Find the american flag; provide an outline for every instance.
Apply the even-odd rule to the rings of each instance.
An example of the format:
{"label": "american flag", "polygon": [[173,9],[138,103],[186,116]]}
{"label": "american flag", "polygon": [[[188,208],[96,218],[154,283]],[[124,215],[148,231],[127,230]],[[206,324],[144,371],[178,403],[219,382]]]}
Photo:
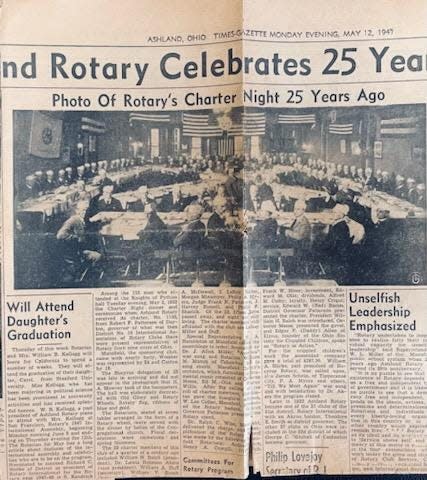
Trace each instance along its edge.
{"label": "american flag", "polygon": [[329,133],[331,134],[344,135],[352,135],[353,133],[353,125],[352,123],[346,124],[338,124],[334,123],[329,125]]}
{"label": "american flag", "polygon": [[92,119],[88,117],[82,117],[81,120],[81,129],[88,132],[95,133],[105,133],[106,131],[106,126],[105,122],[97,121]]}
{"label": "american flag", "polygon": [[416,117],[398,117],[400,118],[382,119],[381,122],[381,128],[380,132],[382,136],[396,137],[401,136],[417,134],[418,130],[418,125],[419,119]]}
{"label": "american flag", "polygon": [[266,125],[266,120],[265,113],[243,112],[242,115],[241,123],[237,125],[233,125],[230,129],[229,134],[232,136],[240,136],[244,135],[250,136],[265,135]]}
{"label": "american flag", "polygon": [[217,125],[209,125],[209,114],[193,114],[183,113],[182,117],[183,121],[183,136],[200,137],[215,137],[222,136],[223,130]]}
{"label": "american flag", "polygon": [[287,114],[279,114],[278,117],[278,123],[281,124],[314,124],[316,121],[315,114],[297,114],[293,115]]}
{"label": "american flag", "polygon": [[169,123],[170,121],[170,115],[168,114],[156,113],[130,113],[129,118],[129,123],[138,122],[144,122],[165,123]]}

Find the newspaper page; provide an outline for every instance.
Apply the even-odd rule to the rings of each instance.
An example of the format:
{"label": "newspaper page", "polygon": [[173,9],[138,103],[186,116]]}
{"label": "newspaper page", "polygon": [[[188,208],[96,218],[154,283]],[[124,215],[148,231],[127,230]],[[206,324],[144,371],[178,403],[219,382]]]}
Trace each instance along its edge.
{"label": "newspaper page", "polygon": [[253,337],[252,362],[254,401],[253,424],[254,466],[264,475],[400,473],[427,473],[427,416],[426,373],[427,347],[426,206],[425,191],[426,161],[427,1],[325,2],[289,0],[285,3],[274,0],[267,3],[246,2],[244,10],[244,57],[254,59],[255,69],[248,69],[244,78],[244,107],[266,119],[263,135],[251,140],[250,163],[245,164],[249,271],[246,292],[249,324]]}
{"label": "newspaper page", "polygon": [[345,6],[337,0],[320,2],[151,0],[44,1],[6,0],[1,11],[2,199],[2,392],[0,423],[1,479],[102,479],[163,476],[244,478],[251,453],[255,471],[267,476],[324,473],[426,472],[426,207],[425,203],[427,50],[424,0],[378,2],[368,6],[361,0]]}
{"label": "newspaper page", "polygon": [[[240,96],[241,76],[212,76],[205,63],[223,55],[223,44],[213,40],[213,31],[241,29],[242,7],[238,1],[104,1],[10,1],[4,2],[1,23],[2,112],[4,117],[2,146],[4,275],[3,279],[4,387],[1,415],[1,478],[6,480],[105,479],[148,477],[244,477],[248,474],[249,425],[244,414],[243,307],[241,159],[243,149]],[[232,118],[241,143],[223,134]],[[241,43],[230,45],[237,60],[241,55]],[[240,111],[228,116],[234,101]]]}

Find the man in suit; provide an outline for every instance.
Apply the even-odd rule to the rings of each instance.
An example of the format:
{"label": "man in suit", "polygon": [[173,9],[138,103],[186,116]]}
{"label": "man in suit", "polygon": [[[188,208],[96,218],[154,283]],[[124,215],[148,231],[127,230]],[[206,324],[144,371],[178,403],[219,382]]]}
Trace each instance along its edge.
{"label": "man in suit", "polygon": [[192,250],[196,251],[201,249],[203,246],[206,232],[206,228],[204,224],[200,219],[203,212],[202,207],[198,204],[193,204],[186,207],[188,222],[183,227],[174,240],[174,247],[179,250]]}
{"label": "man in suit", "polygon": [[250,236],[250,243],[252,248],[257,249],[267,249],[276,247],[278,226],[277,220],[272,215],[277,211],[276,207],[270,199],[262,203],[258,212],[258,219]]}
{"label": "man in suit", "polygon": [[89,202],[91,198],[90,193],[86,191],[86,186],[84,181],[82,180],[77,180],[76,185],[77,193],[76,191],[76,196],[78,201],[87,201]]}
{"label": "man in suit", "polygon": [[393,194],[394,190],[394,186],[393,181],[390,175],[387,171],[382,171],[381,173],[381,177],[378,181],[378,189],[389,194]]}
{"label": "man in suit", "polygon": [[105,184],[102,189],[102,194],[99,198],[97,202],[97,208],[98,212],[119,212],[124,210],[120,201],[112,196],[114,188],[114,185]]}
{"label": "man in suit", "polygon": [[257,175],[256,180],[255,178],[255,183],[257,187],[256,195],[257,203],[261,206],[263,202],[268,201],[272,201],[275,205],[275,202],[272,187],[266,183],[262,181],[262,179],[261,175]]}
{"label": "man in suit", "polygon": [[97,175],[97,166],[96,162],[92,162],[90,165],[90,166],[89,170],[88,168],[85,174],[86,178],[86,180],[90,180],[96,177]]}
{"label": "man in suit", "polygon": [[372,169],[368,167],[368,168],[365,169],[365,177],[363,183],[365,189],[368,190],[375,190],[377,187],[377,180],[373,175]]}
{"label": "man in suit", "polygon": [[58,177],[56,182],[58,187],[65,186],[69,185],[68,184],[68,182],[65,177],[65,171],[64,169],[60,169],[58,172]]}
{"label": "man in suit", "polygon": [[193,170],[189,168],[187,163],[184,163],[180,172],[178,173],[177,178],[177,183],[183,183],[191,181],[197,181],[199,178],[198,174],[196,174]]}
{"label": "man in suit", "polygon": [[143,212],[145,211],[145,207],[148,203],[148,190],[147,186],[143,185],[144,186],[139,187],[137,191],[136,192],[137,197],[138,197],[136,201],[130,202],[128,204],[127,209],[128,211],[137,212]]}
{"label": "man in suit", "polygon": [[75,180],[75,175],[71,166],[67,166],[65,169],[65,180],[67,185],[68,185],[72,184]]}
{"label": "man in suit", "polygon": [[99,171],[99,175],[98,176],[95,180],[95,182],[101,189],[105,186],[113,186],[113,190],[114,188],[114,182],[107,176],[107,172],[106,170],[101,168]]}
{"label": "man in suit", "polygon": [[38,191],[39,189],[40,194],[44,194],[44,179],[43,172],[40,170],[39,170],[35,172],[35,183],[37,186]]}
{"label": "man in suit", "polygon": [[56,236],[58,240],[71,241],[76,240],[77,242],[81,242],[84,240],[85,230],[85,225],[84,218],[86,210],[88,206],[87,202],[81,201],[83,202],[78,202],[74,209],[74,214],[69,217],[64,223],[58,231]]}
{"label": "man in suit", "polygon": [[238,208],[241,208],[243,204],[243,180],[238,175],[237,168],[231,167],[228,172],[229,176],[224,185],[225,196],[229,198],[232,204]]}
{"label": "man in suit", "polygon": [[310,240],[311,230],[310,223],[305,215],[306,209],[306,203],[302,200],[296,200],[294,208],[294,216],[295,218],[289,229],[285,230],[285,236],[289,239],[290,243],[295,243],[299,244],[302,242],[307,242]]}
{"label": "man in suit", "polygon": [[49,193],[54,191],[56,189],[57,185],[57,184],[54,178],[54,174],[53,170],[47,170],[46,173],[46,178],[43,185],[43,190],[45,193]]}
{"label": "man in suit", "polygon": [[34,198],[40,195],[41,191],[34,175],[29,175],[25,177],[25,182],[24,186],[20,189],[18,196],[18,197],[20,201],[24,201],[30,198]]}
{"label": "man in suit", "polygon": [[350,178],[351,174],[350,175],[350,170],[349,165],[345,165],[347,164],[343,165],[343,173],[342,177],[345,178]]}
{"label": "man in suit", "polygon": [[417,206],[425,209],[426,207],[426,199],[425,192],[426,188],[424,183],[419,183],[421,184],[418,184],[416,188],[417,188],[418,197],[417,200]]}
{"label": "man in suit", "polygon": [[412,178],[408,178],[407,181],[407,200],[411,203],[415,205],[417,204],[418,198],[418,193],[416,187],[416,183],[414,179]]}
{"label": "man in suit", "polygon": [[355,181],[363,185],[364,185],[365,179],[364,171],[363,168],[359,167],[357,170],[357,175],[355,179]]}
{"label": "man in suit", "polygon": [[151,251],[151,253],[154,249],[161,250],[168,249],[171,245],[171,239],[166,225],[157,213],[155,202],[148,202],[145,207],[145,211],[147,214],[147,222],[144,228],[139,231],[137,235],[140,241],[141,248],[144,252]]}
{"label": "man in suit", "polygon": [[323,190],[324,190],[331,196],[335,195],[338,191],[338,186],[334,177],[332,170],[328,170],[324,181]]}
{"label": "man in suit", "polygon": [[325,255],[325,263],[329,263],[333,277],[339,285],[346,284],[350,278],[349,263],[351,254],[352,242],[348,225],[346,219],[346,217],[349,212],[349,206],[344,204],[337,204],[332,210],[334,216],[334,220],[332,224],[328,226],[323,250]]}
{"label": "man in suit", "polygon": [[398,197],[399,198],[406,199],[407,195],[407,188],[405,183],[405,179],[402,175],[397,175],[396,178],[396,186],[394,192],[394,196]]}
{"label": "man in suit", "polygon": [[77,174],[75,178],[75,181],[86,181],[85,171],[85,167],[84,165],[80,165],[78,166],[77,167]]}
{"label": "man in suit", "polygon": [[107,183],[102,186],[102,193],[98,200],[97,205],[99,211],[105,211],[109,212],[114,211],[124,211],[121,202],[117,199],[113,197],[114,185]]}
{"label": "man in suit", "polygon": [[227,235],[225,231],[225,223],[224,216],[226,209],[226,205],[215,204],[213,213],[212,213],[207,222],[207,233],[208,239],[211,244],[214,248],[226,248]]}
{"label": "man in suit", "polygon": [[78,202],[71,217],[67,219],[58,231],[56,237],[61,246],[61,251],[64,262],[62,273],[62,278],[65,283],[72,282],[78,279],[85,268],[96,263],[101,259],[101,255],[94,247],[94,242],[88,241],[85,222],[85,213],[88,206],[87,202]]}
{"label": "man in suit", "polygon": [[351,206],[354,200],[354,194],[352,190],[350,188],[350,184],[349,180],[345,179],[344,178],[341,182],[339,189],[335,195],[335,200],[337,203],[344,204]]}

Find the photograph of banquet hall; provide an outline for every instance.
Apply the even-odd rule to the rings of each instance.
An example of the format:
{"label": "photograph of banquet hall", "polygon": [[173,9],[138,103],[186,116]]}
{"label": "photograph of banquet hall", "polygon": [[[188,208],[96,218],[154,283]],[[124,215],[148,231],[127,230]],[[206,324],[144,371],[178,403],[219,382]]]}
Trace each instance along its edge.
{"label": "photograph of banquet hall", "polygon": [[248,281],[255,284],[322,285],[389,285],[426,284],[426,207],[425,186],[426,164],[426,105],[399,105],[401,106],[264,110],[266,118],[265,134],[261,139],[252,140],[250,158],[245,164],[245,206],[248,225]]}
{"label": "photograph of banquet hall", "polygon": [[425,284],[426,274],[425,136],[426,128],[424,104],[380,107],[296,109],[242,109],[163,112],[63,112],[15,111],[14,122],[15,237],[14,245],[15,289],[116,287],[144,284],[153,286],[284,285],[388,285]]}
{"label": "photograph of banquet hall", "polygon": [[212,111],[141,113],[117,112],[77,112],[15,111],[14,116],[14,171],[15,191],[14,276],[16,289],[112,287],[128,286],[142,283],[163,286],[166,282],[178,286],[201,284],[208,286],[222,284],[242,286],[242,245],[241,210],[243,190],[241,174],[242,166],[242,150],[232,138],[224,135]]}

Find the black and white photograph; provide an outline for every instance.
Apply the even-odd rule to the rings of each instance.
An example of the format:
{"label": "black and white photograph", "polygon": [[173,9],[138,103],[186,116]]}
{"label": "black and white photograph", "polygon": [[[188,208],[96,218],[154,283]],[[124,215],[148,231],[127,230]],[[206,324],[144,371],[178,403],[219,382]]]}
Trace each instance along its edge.
{"label": "black and white photograph", "polygon": [[14,174],[15,204],[14,265],[16,289],[119,287],[135,285],[215,286],[336,285],[417,285],[426,283],[426,211],[425,188],[426,164],[426,105],[300,109],[240,108],[163,112],[136,112],[14,111]]}
{"label": "black and white photograph", "polygon": [[248,225],[249,258],[247,280],[257,285],[270,285],[283,283],[290,285],[416,285],[426,284],[426,206],[425,187],[426,165],[426,105],[397,105],[381,107],[351,107],[290,110],[270,109],[263,110],[265,130],[262,137],[251,137],[250,154],[245,163],[245,208]]}
{"label": "black and white photograph", "polygon": [[[16,208],[15,237],[15,289],[116,287],[140,284],[159,286],[169,283],[178,286],[202,285],[216,286],[222,283],[238,286],[243,284],[242,256],[243,222],[242,212],[243,194],[243,147],[242,126],[236,123],[242,113],[234,112],[233,117],[209,111],[137,113],[119,112],[60,112],[16,111],[14,118],[14,152]],[[233,132],[225,134],[230,122]]]}

